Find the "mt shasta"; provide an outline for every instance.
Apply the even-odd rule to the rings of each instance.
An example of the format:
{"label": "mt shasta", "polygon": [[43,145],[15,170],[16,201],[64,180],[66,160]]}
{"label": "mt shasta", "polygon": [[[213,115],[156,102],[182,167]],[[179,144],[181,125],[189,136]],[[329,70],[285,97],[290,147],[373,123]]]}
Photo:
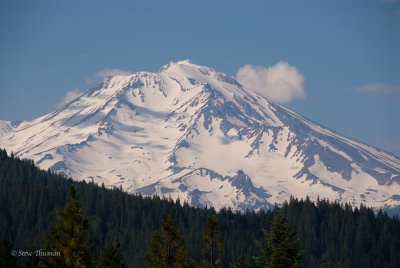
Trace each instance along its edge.
{"label": "mt shasta", "polygon": [[261,96],[237,82],[234,78],[207,67],[196,65],[187,60],[168,64],[155,73],[146,72],[108,77],[96,87],[56,111],[33,120],[19,123],[0,121],[0,144],[16,156],[33,159],[37,165],[79,180],[93,181],[111,187],[122,187],[126,192],[148,195],[162,195],[180,199],[199,206],[230,207],[238,210],[267,208],[288,199],[291,195],[296,197],[325,198],[355,205],[363,204],[376,208],[389,208],[400,206],[400,159],[386,152],[345,137]]}

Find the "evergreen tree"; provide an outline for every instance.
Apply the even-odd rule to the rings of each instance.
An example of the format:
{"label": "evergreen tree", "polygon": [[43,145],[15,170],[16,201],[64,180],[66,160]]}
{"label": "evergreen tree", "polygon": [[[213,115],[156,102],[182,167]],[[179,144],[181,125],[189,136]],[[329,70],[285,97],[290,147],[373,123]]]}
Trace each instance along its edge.
{"label": "evergreen tree", "polygon": [[[208,219],[206,227],[204,233],[204,239],[207,245],[207,248],[203,249],[203,256],[208,252],[209,258],[209,267],[212,268],[218,267],[222,265],[222,258],[221,260],[223,241],[220,239],[218,239],[219,227],[218,217],[215,214]],[[202,261],[202,267],[207,267],[207,261]]]}
{"label": "evergreen tree", "polygon": [[41,260],[39,266],[44,267],[75,267],[73,268],[87,267],[90,263],[89,253],[90,245],[86,240],[85,235],[85,231],[88,227],[87,221],[83,219],[82,210],[79,203],[79,197],[74,187],[71,185],[69,190],[70,198],[69,202],[65,205],[64,209],[58,211],[56,220],[53,226],[52,225],[47,237],[47,251],[56,253],[59,252],[59,256],[45,257]]}
{"label": "evergreen tree", "polygon": [[276,268],[296,268],[301,266],[301,255],[299,247],[299,242],[290,232],[290,226],[285,220],[283,211],[278,209],[273,220],[270,232],[264,229],[264,243],[256,241],[261,252],[262,256],[260,257],[254,257],[257,265],[261,267]]}
{"label": "evergreen tree", "polygon": [[186,247],[182,245],[181,240],[181,236],[175,226],[171,215],[169,215],[161,226],[160,230],[154,233],[147,251],[145,254],[145,259],[148,267],[155,268],[190,267],[190,262],[186,256]]}

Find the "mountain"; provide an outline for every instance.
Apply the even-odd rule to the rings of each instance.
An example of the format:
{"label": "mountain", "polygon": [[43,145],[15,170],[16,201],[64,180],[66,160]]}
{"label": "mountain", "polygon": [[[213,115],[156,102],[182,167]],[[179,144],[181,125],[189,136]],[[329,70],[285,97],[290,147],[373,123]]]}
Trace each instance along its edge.
{"label": "mountain", "polygon": [[187,60],[168,64],[155,73],[146,72],[108,77],[96,87],[56,111],[33,120],[16,123],[5,121],[0,122],[0,144],[16,156],[33,159],[38,166],[72,177],[77,180],[88,180],[111,187],[121,187],[128,192],[149,195],[162,195],[180,199],[199,206],[230,207],[241,210],[267,208],[276,203],[281,203],[292,195],[297,197],[324,198],[357,205],[361,203],[376,208],[392,208],[400,205],[400,159],[386,152],[345,137],[259,95],[250,89],[244,87],[233,78],[210,68],[196,65]]}

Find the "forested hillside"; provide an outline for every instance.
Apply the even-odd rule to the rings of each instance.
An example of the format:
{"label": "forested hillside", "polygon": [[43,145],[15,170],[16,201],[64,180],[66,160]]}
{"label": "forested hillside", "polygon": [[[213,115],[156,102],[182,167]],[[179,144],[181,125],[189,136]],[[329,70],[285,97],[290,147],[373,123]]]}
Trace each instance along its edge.
{"label": "forested hillside", "polygon": [[[264,237],[263,229],[269,231],[274,218],[278,213],[283,213],[285,220],[291,227],[291,233],[300,240],[303,267],[400,267],[400,221],[380,211],[376,214],[368,207],[353,208],[348,205],[343,206],[322,199],[315,203],[308,200],[292,199],[273,211],[248,212],[240,214],[224,208],[218,212],[211,208],[193,208],[181,201],[174,201],[160,198],[129,195],[118,189],[108,189],[91,183],[77,182],[37,168],[32,161],[19,159],[0,149],[0,224],[1,252],[0,259],[4,260],[10,257],[9,250],[32,250],[45,248],[46,238],[56,220],[57,208],[62,209],[69,199],[68,190],[72,184],[76,190],[83,217],[89,223],[84,237],[90,244],[89,251],[90,261],[93,266],[106,256],[107,248],[112,247],[117,251],[121,250],[122,260],[128,267],[146,267],[145,256],[151,252],[156,230],[164,230],[169,215],[174,228],[182,237],[181,246],[187,248],[187,257],[197,264],[210,257],[204,249],[208,246],[207,231],[211,228],[210,219],[214,219],[216,223],[213,230],[218,242],[215,253],[220,262],[220,267],[233,267],[237,265],[256,267],[255,258],[261,254],[256,242]],[[18,257],[19,266],[36,266],[39,259],[30,257]]]}

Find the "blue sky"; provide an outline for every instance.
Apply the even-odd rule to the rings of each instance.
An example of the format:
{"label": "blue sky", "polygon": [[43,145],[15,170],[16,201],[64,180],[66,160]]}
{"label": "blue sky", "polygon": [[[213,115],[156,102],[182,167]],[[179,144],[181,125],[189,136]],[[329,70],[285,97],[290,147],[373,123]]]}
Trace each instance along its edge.
{"label": "blue sky", "polygon": [[0,118],[10,120],[28,120],[52,111],[70,91],[88,91],[99,72],[110,69],[155,71],[169,62],[190,58],[196,64],[209,66],[233,76],[245,65],[258,66],[262,69],[274,66],[281,61],[296,69],[304,79],[302,86],[305,96],[285,101],[284,105],[319,123],[350,137],[400,155],[400,2],[394,0],[332,1],[164,1],[73,0],[65,1],[39,1],[1,0],[0,8]]}

